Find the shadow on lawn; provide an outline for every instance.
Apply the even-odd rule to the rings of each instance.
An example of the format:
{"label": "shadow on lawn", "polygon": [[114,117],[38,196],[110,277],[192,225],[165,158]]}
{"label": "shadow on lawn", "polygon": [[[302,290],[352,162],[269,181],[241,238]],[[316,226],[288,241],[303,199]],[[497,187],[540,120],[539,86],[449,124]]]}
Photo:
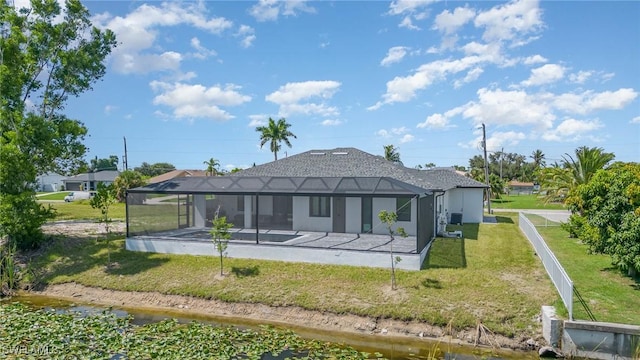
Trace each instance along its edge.
{"label": "shadow on lawn", "polygon": [[260,274],[260,270],[258,266],[256,265],[257,266],[247,267],[232,267],[231,272],[235,275],[240,278],[252,276],[256,276]]}
{"label": "shadow on lawn", "polygon": [[632,289],[640,291],[640,274],[639,274],[635,276],[629,275],[629,273],[620,269],[619,268],[614,266],[609,266],[611,267],[606,267],[600,270],[602,272],[606,272],[613,273],[622,277],[623,278],[627,278],[634,282],[635,283],[633,283],[629,285]]}
{"label": "shadow on lawn", "polygon": [[465,238],[437,238],[432,245],[422,265],[422,269],[437,268],[465,268],[467,264],[465,252]]}
{"label": "shadow on lawn", "polygon": [[111,266],[107,268],[108,260],[107,243],[105,238],[100,239],[70,236],[54,236],[49,246],[40,250],[32,258],[40,272],[37,276],[39,284],[46,284],[56,277],[61,276],[73,276],[98,267],[104,269],[105,273],[113,275],[129,275],[138,273],[161,265],[170,259],[163,257],[159,257],[158,254],[129,251],[125,249],[125,245],[121,237],[113,239],[109,242],[110,250]]}

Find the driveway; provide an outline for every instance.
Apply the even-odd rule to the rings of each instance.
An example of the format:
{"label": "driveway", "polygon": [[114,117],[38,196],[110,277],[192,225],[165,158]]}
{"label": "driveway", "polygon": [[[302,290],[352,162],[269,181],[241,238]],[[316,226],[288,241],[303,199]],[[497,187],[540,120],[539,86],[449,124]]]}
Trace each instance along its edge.
{"label": "driveway", "polygon": [[544,217],[550,221],[564,223],[568,221],[571,212],[567,210],[550,210],[528,209],[492,209],[493,212],[521,212],[526,213],[533,214]]}

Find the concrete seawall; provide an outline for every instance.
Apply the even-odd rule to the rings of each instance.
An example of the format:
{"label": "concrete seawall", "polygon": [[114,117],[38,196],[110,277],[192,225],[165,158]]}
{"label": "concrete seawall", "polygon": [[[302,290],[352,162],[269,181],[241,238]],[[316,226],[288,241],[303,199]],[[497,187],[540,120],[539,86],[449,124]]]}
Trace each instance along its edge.
{"label": "concrete seawall", "polygon": [[561,320],[556,317],[554,308],[549,306],[542,306],[543,336],[552,347],[561,349],[563,355],[594,359],[610,360],[609,359],[633,360],[640,356],[640,326],[611,323],[583,321],[577,321]]}

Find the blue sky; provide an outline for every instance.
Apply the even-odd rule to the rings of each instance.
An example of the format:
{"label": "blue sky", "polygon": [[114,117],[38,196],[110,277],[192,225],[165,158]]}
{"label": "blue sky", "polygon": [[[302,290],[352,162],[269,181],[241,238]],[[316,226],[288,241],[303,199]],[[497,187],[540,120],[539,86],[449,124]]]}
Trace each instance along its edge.
{"label": "blue sky", "polygon": [[129,168],[143,163],[168,162],[181,169],[204,169],[203,162],[212,157],[218,159],[224,168],[245,167],[274,160],[267,146],[260,150],[256,128],[269,118],[286,118],[298,139],[292,139],[292,148],[283,147],[280,157],[315,149],[353,147],[382,156],[384,144],[396,145],[406,166],[433,162],[439,166],[463,165],[480,152],[481,124],[486,124],[489,151],[504,151],[528,155],[541,148],[550,163],[582,145],[602,147],[623,161],[640,161],[640,1],[513,1],[509,2],[411,1],[269,1],[235,1],[167,2],[155,1],[86,1],[96,25],[114,30],[120,43],[109,58],[107,75],[89,92],[68,103],[67,114],[84,122],[89,130],[87,158],[123,155],[123,136],[127,139]]}

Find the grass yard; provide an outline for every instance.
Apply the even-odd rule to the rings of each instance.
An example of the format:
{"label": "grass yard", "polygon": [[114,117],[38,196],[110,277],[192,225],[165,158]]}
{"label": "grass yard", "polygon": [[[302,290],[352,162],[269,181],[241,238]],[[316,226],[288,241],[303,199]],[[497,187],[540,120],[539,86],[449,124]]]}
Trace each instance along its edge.
{"label": "grass yard", "polygon": [[536,209],[559,210],[564,210],[565,208],[563,204],[559,203],[550,203],[546,204],[543,199],[536,194],[531,194],[529,195],[502,195],[502,199],[493,199],[491,202],[492,208],[497,209]]}
{"label": "grass yard", "polygon": [[[578,239],[569,238],[567,232],[556,226],[542,227],[538,225],[537,230],[543,237],[562,265],[598,321],[632,324],[636,325],[640,323],[640,279],[635,280],[625,275],[611,265],[610,255],[591,255],[587,253],[587,246],[581,244]],[[582,320],[588,320],[587,313],[574,296],[574,318]],[[533,221],[538,216],[528,215]]]}
{"label": "grass yard", "polygon": [[58,239],[35,260],[32,268],[39,269],[38,279],[47,284],[74,282],[89,286],[128,291],[150,291],[217,299],[230,302],[262,303],[274,306],[298,306],[306,309],[404,320],[415,319],[442,326],[450,324],[456,329],[475,328],[479,320],[492,331],[509,336],[529,336],[538,332],[540,324],[535,321],[541,305],[555,303],[558,298],[534,252],[515,224],[516,215],[498,216],[499,224],[467,224],[461,227],[466,239],[437,239],[423,271],[397,271],[398,288],[395,292],[390,289],[390,270],[384,269],[226,258],[224,262],[225,272],[230,275],[221,278],[216,276],[219,264],[217,257],[146,253],[125,251],[123,239],[112,241],[111,258],[118,266],[106,270],[107,251],[103,242],[72,238]]}
{"label": "grass yard", "polygon": [[[63,202],[48,202],[44,201],[42,202],[45,206],[48,204],[52,206],[56,211],[56,215],[55,220],[96,220],[101,217],[101,213],[99,209],[92,208],[88,200],[81,200],[67,203]],[[126,218],[125,211],[125,203],[116,203],[110,207],[110,217],[114,220],[123,220]]]}

